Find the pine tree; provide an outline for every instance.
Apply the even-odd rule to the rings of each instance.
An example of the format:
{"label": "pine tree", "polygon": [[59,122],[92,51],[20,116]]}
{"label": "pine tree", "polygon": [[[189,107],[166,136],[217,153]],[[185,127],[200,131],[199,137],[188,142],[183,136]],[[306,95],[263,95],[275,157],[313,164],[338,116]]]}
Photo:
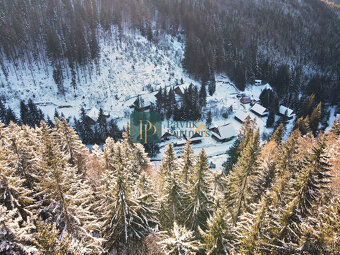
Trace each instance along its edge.
{"label": "pine tree", "polygon": [[202,245],[207,255],[211,255],[230,254],[234,247],[233,241],[235,238],[235,233],[233,233],[231,216],[224,212],[220,208],[207,220],[207,230],[201,233],[202,237]]}
{"label": "pine tree", "polygon": [[281,123],[276,129],[273,134],[270,138],[270,140],[274,141],[278,144],[281,143],[282,138],[284,129],[283,123]]}
{"label": "pine tree", "polygon": [[330,165],[327,163],[327,159],[325,155],[325,143],[322,139],[313,149],[312,154],[308,155],[299,171],[295,183],[287,191],[288,194],[284,197],[286,203],[278,207],[275,213],[277,215],[276,220],[274,220],[269,232],[272,237],[270,241],[268,240],[264,245],[274,251],[287,252],[293,252],[297,250],[302,234],[300,226],[308,216],[312,215],[312,206],[317,203],[323,190],[327,189],[330,175],[328,174]]}
{"label": "pine tree", "polygon": [[183,165],[181,169],[182,173],[182,179],[186,185],[189,181],[191,182],[192,181],[193,167],[195,163],[195,159],[193,149],[189,139],[183,149],[182,160],[183,158]]}
{"label": "pine tree", "polygon": [[82,180],[75,167],[71,167],[67,162],[63,152],[60,149],[55,138],[55,135],[49,127],[43,122],[41,123],[40,138],[42,143],[39,149],[40,157],[41,180],[37,185],[37,192],[35,196],[37,200],[36,204],[37,208],[36,214],[43,219],[55,223],[57,229],[66,234],[67,233],[71,234],[74,240],[86,240],[86,245],[83,247],[87,254],[101,249],[100,239],[92,237],[90,232],[99,227],[93,215],[89,210],[88,205],[93,199],[93,195],[90,187],[86,182]]}
{"label": "pine tree", "polygon": [[205,82],[202,82],[199,94],[199,103],[201,107],[206,105],[206,96],[207,98],[206,90],[206,86]]}
{"label": "pine tree", "polygon": [[36,233],[34,234],[35,238],[35,243],[37,247],[39,255],[53,254],[55,255],[74,254],[78,254],[73,250],[71,248],[71,241],[69,237],[68,236],[64,237],[63,237],[61,241],[59,241],[59,232],[55,227],[50,224],[38,221],[36,225]]}
{"label": "pine tree", "polygon": [[104,248],[109,252],[116,250],[120,251],[125,250],[129,254],[135,249],[143,249],[143,240],[152,230],[151,226],[155,224],[154,217],[148,218],[154,209],[152,204],[147,204],[140,196],[136,198],[133,191],[136,188],[134,184],[136,181],[132,174],[133,173],[131,164],[126,161],[124,152],[127,148],[128,142],[115,144],[110,137],[105,145],[106,169],[104,176],[99,209],[103,215],[104,222],[103,225],[103,234],[105,239]]}
{"label": "pine tree", "polygon": [[13,161],[14,163],[13,155],[10,155],[8,151],[5,151],[2,146],[0,149],[0,200],[1,204],[5,206],[9,210],[15,210],[19,213],[20,217],[26,221],[31,214],[30,210],[28,208],[33,202],[31,195],[31,190],[30,190],[24,186],[25,180],[20,178],[20,175],[17,174],[14,168],[11,167]]}
{"label": "pine tree", "polygon": [[3,254],[15,255],[18,254],[27,254],[36,253],[37,249],[34,247],[32,231],[35,228],[30,219],[23,220],[23,219],[17,209],[8,209],[0,203],[0,253]]}
{"label": "pine tree", "polygon": [[67,161],[72,167],[76,166],[79,174],[85,174],[85,165],[86,161],[85,154],[86,150],[84,146],[79,139],[78,136],[73,128],[69,126],[65,118],[63,116],[60,120],[55,118],[55,135],[61,150],[68,156]]}
{"label": "pine tree", "polygon": [[167,255],[183,255],[181,254],[192,255],[197,254],[201,245],[199,241],[195,240],[194,234],[192,231],[188,231],[186,228],[179,225],[175,222],[174,223],[173,231],[171,232],[171,236],[166,236],[163,240],[158,243],[162,248],[162,252]]}
{"label": "pine tree", "polygon": [[202,149],[198,157],[197,162],[194,169],[193,178],[193,183],[190,187],[189,194],[189,203],[187,207],[184,212],[186,217],[185,224],[193,231],[198,234],[198,229],[205,231],[207,227],[206,222],[210,215],[212,210],[213,204],[213,200],[210,194],[211,189],[210,183],[208,183],[209,173],[208,159],[204,149]]}
{"label": "pine tree", "polygon": [[250,205],[253,201],[254,197],[253,197],[249,190],[251,189],[250,184],[251,180],[255,174],[255,170],[257,165],[257,159],[259,155],[260,150],[259,143],[259,131],[256,131],[249,139],[248,143],[245,148],[241,151],[240,156],[232,171],[228,177],[228,182],[230,187],[230,191],[226,195],[227,202],[228,206],[233,208],[233,214],[234,222],[236,222],[241,213],[245,212],[250,210]]}
{"label": "pine tree", "polygon": [[310,128],[314,135],[316,135],[318,130],[319,122],[320,124],[321,114],[321,101],[313,111],[311,115],[310,116],[309,124]]}
{"label": "pine tree", "polygon": [[180,179],[178,170],[176,170],[171,172],[165,177],[165,181],[163,191],[163,196],[161,200],[161,213],[160,217],[162,225],[164,229],[169,229],[172,227],[174,220],[182,224],[184,223],[184,217],[183,208],[187,207],[188,201],[188,192],[186,187],[184,183]]}
{"label": "pine tree", "polygon": [[172,143],[169,143],[164,153],[160,167],[160,170],[163,175],[168,175],[172,172],[177,170],[178,168],[177,161],[176,163],[175,156],[175,152]]}

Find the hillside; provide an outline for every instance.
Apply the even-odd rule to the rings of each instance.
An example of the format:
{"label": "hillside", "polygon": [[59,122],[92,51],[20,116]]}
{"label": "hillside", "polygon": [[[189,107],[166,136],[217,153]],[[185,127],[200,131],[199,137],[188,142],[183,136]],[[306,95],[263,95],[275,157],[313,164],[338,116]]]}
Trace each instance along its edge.
{"label": "hillside", "polygon": [[[270,83],[287,105],[297,109],[298,94],[309,95],[314,92],[323,103],[338,104],[339,68],[339,41],[340,21],[335,9],[318,0],[300,1],[293,0],[281,2],[273,1],[233,0],[226,3],[220,0],[192,1],[147,0],[142,2],[133,0],[123,4],[119,1],[95,0],[85,2],[77,0],[56,1],[36,1],[29,3],[23,0],[15,1],[4,0],[0,4],[1,17],[0,22],[0,56],[0,81],[5,89],[2,93],[11,102],[18,90],[27,90],[18,96],[25,99],[27,95],[35,93],[39,102],[39,94],[64,94],[68,102],[75,94],[80,98],[85,97],[85,102],[88,106],[88,87],[93,75],[93,86],[104,86],[105,94],[112,99],[115,95],[115,89],[107,89],[107,83],[122,89],[125,81],[135,77],[143,77],[134,81],[137,85],[136,92],[155,80],[156,84],[169,78],[177,67],[168,67],[173,61],[180,68],[179,61],[183,62],[184,70],[198,80],[214,80],[215,74],[225,73],[242,91],[246,84],[251,84],[258,78]],[[163,48],[168,48],[173,52],[160,51],[161,60],[155,56],[147,54],[150,64],[147,68],[156,72],[155,63],[164,70],[168,68],[168,75],[160,70],[146,78],[140,75],[139,63],[134,71],[132,61],[144,62],[137,52],[157,53],[145,40],[138,36],[132,38],[132,34],[141,34],[152,45],[157,44],[160,37],[167,37],[163,44]],[[181,39],[183,51],[176,55],[178,45],[173,48],[172,43],[167,43],[171,37]],[[131,47],[123,41],[125,37],[135,49],[136,56],[132,56]],[[120,45],[112,55],[107,45]],[[129,79],[117,76],[118,73],[128,73]],[[105,105],[105,102],[98,102],[98,106]],[[176,80],[181,78],[180,69]],[[92,102],[98,100],[93,96]]]}

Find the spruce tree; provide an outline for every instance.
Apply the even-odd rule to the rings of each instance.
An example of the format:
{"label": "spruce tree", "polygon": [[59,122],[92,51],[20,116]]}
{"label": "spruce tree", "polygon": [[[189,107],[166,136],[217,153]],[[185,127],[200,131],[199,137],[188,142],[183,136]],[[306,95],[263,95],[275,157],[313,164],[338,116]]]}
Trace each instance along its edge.
{"label": "spruce tree", "polygon": [[63,234],[70,233],[75,240],[86,240],[86,246],[84,248],[87,254],[101,249],[101,240],[92,236],[91,232],[98,227],[97,223],[87,205],[93,201],[93,193],[90,187],[77,173],[77,169],[69,165],[55,138],[55,133],[43,122],[41,123],[40,138],[42,143],[39,151],[41,159],[39,160],[41,175],[40,181],[37,185],[38,192],[34,195],[37,201],[36,206],[37,207],[36,214],[43,219],[55,223],[57,228]]}
{"label": "spruce tree", "polygon": [[5,123],[6,121],[6,108],[2,100],[0,98],[0,122]]}
{"label": "spruce tree", "polygon": [[287,191],[288,194],[283,193],[285,203],[277,207],[275,214],[277,216],[274,219],[268,235],[273,237],[263,245],[274,251],[287,252],[294,252],[298,250],[299,244],[302,234],[300,226],[308,216],[312,215],[311,209],[318,201],[323,190],[327,189],[330,175],[328,174],[330,165],[327,162],[328,160],[325,155],[325,144],[324,140],[320,140],[317,145],[313,147],[313,152],[309,155],[307,155],[302,166],[301,167],[295,182]]}
{"label": "spruce tree", "polygon": [[74,129],[69,125],[64,117],[62,117],[61,120],[55,118],[55,136],[58,143],[62,152],[63,152],[67,155],[67,159],[68,163],[72,166],[76,166],[79,174],[85,174],[85,166],[86,160],[85,155],[86,149],[79,139],[79,138]]}
{"label": "spruce tree", "polygon": [[16,210],[22,219],[26,221],[28,217],[32,214],[28,206],[32,205],[34,201],[31,196],[32,191],[30,190],[24,185],[25,179],[20,178],[20,176],[12,166],[11,168],[12,162],[15,162],[15,158],[6,150],[2,147],[0,147],[0,200],[1,204],[5,206],[9,210]]}
{"label": "spruce tree", "polygon": [[21,127],[16,124],[12,123],[7,127],[7,144],[6,148],[8,149],[9,155],[8,159],[9,159],[19,177],[24,181],[24,186],[33,191],[34,184],[38,181],[38,167],[37,160],[35,152],[34,154],[35,149],[38,145],[35,138],[36,138],[35,132],[27,126],[23,125]]}
{"label": "spruce tree", "polygon": [[208,159],[206,153],[204,149],[202,149],[199,154],[194,170],[193,177],[193,184],[190,185],[189,190],[189,202],[188,206],[184,211],[186,218],[185,223],[188,227],[191,230],[198,234],[198,230],[199,228],[204,231],[207,229],[206,221],[210,216],[213,206],[213,200],[210,193],[211,189],[210,183],[208,182],[209,178],[209,170]]}
{"label": "spruce tree", "polygon": [[205,106],[206,104],[206,96],[207,98],[206,90],[206,86],[205,82],[202,82],[199,94],[199,103],[201,107]]}
{"label": "spruce tree", "polygon": [[216,84],[215,80],[213,80],[209,82],[208,89],[209,95],[211,96],[215,93],[216,89]]}
{"label": "spruce tree", "polygon": [[284,130],[284,127],[282,122],[275,130],[273,134],[270,138],[270,140],[272,140],[276,142],[278,145],[281,142]]}
{"label": "spruce tree", "polygon": [[188,230],[184,227],[179,225],[175,222],[174,223],[173,230],[171,231],[171,235],[169,236],[165,236],[162,241],[161,240],[158,244],[162,247],[162,251],[164,254],[171,255],[181,255],[185,254],[188,255],[192,255],[196,254],[199,250],[201,245],[199,241],[195,240],[194,234],[193,232]]}
{"label": "spruce tree", "polygon": [[36,227],[36,231],[34,235],[35,243],[39,254],[43,255],[52,254],[56,255],[73,254],[78,254],[75,250],[71,248],[71,239],[67,236],[63,237],[60,242],[59,237],[60,233],[53,225],[39,221],[37,221]]}
{"label": "spruce tree", "polygon": [[310,128],[314,135],[316,135],[318,130],[319,122],[320,124],[321,114],[321,101],[313,111],[310,116],[309,124]]}
{"label": "spruce tree", "polygon": [[30,254],[38,252],[34,244],[34,239],[32,234],[34,227],[32,220],[28,218],[25,220],[23,219],[17,209],[9,209],[4,206],[0,203],[0,253],[3,254],[13,255],[20,254]]}
{"label": "spruce tree", "polygon": [[195,162],[195,158],[192,146],[190,142],[190,140],[189,139],[183,149],[182,160],[183,158],[183,165],[181,166],[182,176],[181,175],[183,182],[187,184],[190,180],[191,183],[192,179],[193,169]]}
{"label": "spruce tree", "polygon": [[127,253],[131,253],[134,249],[143,249],[143,239],[152,231],[152,227],[155,223],[154,216],[150,218],[150,213],[154,211],[153,204],[146,203],[141,196],[136,197],[133,191],[136,189],[135,183],[138,183],[133,175],[132,165],[126,161],[126,154],[123,152],[127,150],[128,142],[115,144],[110,137],[105,145],[106,169],[103,179],[103,186],[101,189],[101,193],[98,210],[102,213],[104,222],[102,227],[105,240],[104,247],[109,253],[115,250],[121,251],[125,250]]}
{"label": "spruce tree", "polygon": [[232,219],[230,214],[219,209],[211,215],[207,222],[207,230],[201,233],[202,237],[202,245],[205,251],[205,254],[213,255],[228,254],[233,250],[234,246],[235,233],[233,233]]}
{"label": "spruce tree", "polygon": [[164,153],[160,167],[160,170],[163,175],[168,175],[172,172],[177,170],[178,169],[178,165],[175,159],[175,152],[172,143],[169,143]]}
{"label": "spruce tree", "polygon": [[181,181],[178,170],[176,170],[171,172],[167,175],[165,177],[163,191],[163,196],[161,200],[161,212],[160,217],[163,229],[171,229],[174,221],[178,222],[183,225],[184,221],[184,214],[183,209],[187,206],[188,202],[188,195],[187,186]]}
{"label": "spruce tree", "polygon": [[232,207],[233,215],[235,223],[236,222],[241,213],[251,210],[249,206],[254,198],[250,192],[251,187],[250,186],[251,180],[255,174],[255,169],[257,166],[257,159],[259,155],[260,150],[259,143],[259,131],[256,131],[252,136],[248,138],[248,142],[245,148],[241,151],[240,156],[232,171],[228,177],[228,184],[230,188],[229,192],[226,193],[226,197],[228,206]]}

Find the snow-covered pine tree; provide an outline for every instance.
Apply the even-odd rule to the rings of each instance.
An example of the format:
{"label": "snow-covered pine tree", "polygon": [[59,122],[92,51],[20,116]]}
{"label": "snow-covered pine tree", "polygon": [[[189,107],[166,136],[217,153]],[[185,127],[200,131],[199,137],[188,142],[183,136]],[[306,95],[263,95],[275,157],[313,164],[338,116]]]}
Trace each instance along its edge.
{"label": "snow-covered pine tree", "polygon": [[28,206],[32,205],[33,201],[34,201],[31,196],[31,190],[24,186],[25,179],[21,179],[15,168],[11,167],[11,163],[15,161],[15,159],[11,158],[9,151],[5,151],[3,147],[0,147],[0,203],[5,206],[9,210],[14,210],[16,209],[22,219],[26,220],[31,214],[30,210],[28,210]]}
{"label": "snow-covered pine tree", "polygon": [[206,221],[210,216],[213,206],[213,199],[211,196],[211,185],[209,182],[209,177],[210,173],[209,169],[208,160],[206,153],[204,149],[202,149],[199,154],[194,170],[193,177],[193,184],[190,185],[189,190],[189,202],[187,207],[184,212],[185,216],[185,223],[189,229],[195,232],[195,234],[199,234],[198,231],[199,228],[204,231],[207,229]]}
{"label": "snow-covered pine tree", "polygon": [[55,138],[55,132],[43,122],[41,122],[40,137],[42,143],[39,149],[39,161],[41,172],[41,179],[37,186],[38,191],[35,196],[37,201],[36,206],[37,209],[36,214],[41,219],[47,222],[55,223],[56,227],[60,232],[60,238],[69,233],[74,240],[71,242],[78,241],[84,243],[83,252],[86,254],[91,254],[102,250],[100,245],[101,240],[92,236],[91,232],[99,227],[94,216],[90,211],[88,207],[93,199],[93,193],[90,186],[82,180],[81,176],[77,174],[77,167],[71,167],[67,162],[68,155],[61,151],[58,142]]}
{"label": "snow-covered pine tree", "polygon": [[201,231],[202,241],[202,246],[205,250],[205,254],[210,255],[230,254],[233,249],[234,249],[234,245],[235,233],[233,232],[232,219],[231,215],[227,212],[219,209],[213,213],[207,222],[207,229],[205,232]]}
{"label": "snow-covered pine tree", "polygon": [[161,174],[166,176],[170,174],[171,172],[176,171],[177,171],[178,167],[178,165],[175,159],[175,153],[174,148],[172,143],[169,143],[166,149],[165,150],[160,167]]}
{"label": "snow-covered pine tree", "polygon": [[183,182],[187,184],[187,183],[192,181],[192,175],[193,169],[195,162],[195,158],[192,146],[189,139],[183,149],[182,160],[183,158],[183,166],[181,166],[182,178]]}
{"label": "snow-covered pine tree", "polygon": [[274,141],[270,141],[263,146],[260,154],[258,159],[256,163],[256,167],[253,169],[253,173],[249,183],[249,191],[253,199],[253,203],[258,203],[262,196],[267,190],[271,188],[272,184],[275,182],[276,166],[276,161],[278,148],[278,144]]}
{"label": "snow-covered pine tree", "polygon": [[65,153],[68,157],[67,159],[68,163],[72,166],[76,166],[79,174],[85,174],[86,155],[85,151],[86,149],[84,145],[83,145],[74,129],[69,125],[63,116],[61,119],[55,118],[55,137],[60,147],[61,151]]}
{"label": "snow-covered pine tree", "polygon": [[275,130],[273,134],[270,138],[270,140],[274,141],[279,144],[280,143],[281,143],[283,135],[284,129],[283,123],[281,123]]}
{"label": "snow-covered pine tree", "polygon": [[148,219],[144,222],[148,224],[148,228],[153,229],[157,227],[158,229],[159,221],[158,219],[159,215],[159,204],[155,195],[154,192],[152,184],[149,182],[147,174],[143,171],[140,175],[135,187],[136,192],[135,195],[138,205],[139,208],[137,210],[140,216],[141,217],[145,217],[143,218]]}
{"label": "snow-covered pine tree", "polygon": [[262,245],[274,252],[286,252],[290,253],[298,251],[302,234],[300,226],[308,216],[312,215],[311,209],[315,203],[317,203],[322,191],[328,188],[330,175],[328,174],[330,166],[327,162],[328,160],[325,155],[325,143],[324,138],[318,138],[320,139],[314,147],[311,154],[307,155],[302,166],[298,172],[298,175],[293,185],[290,185],[290,189],[286,192],[291,194],[284,197],[286,202],[276,208],[275,216],[269,231],[271,237],[272,238]]}
{"label": "snow-covered pine tree", "polygon": [[172,229],[171,234],[170,236],[166,236],[163,240],[158,243],[162,248],[163,253],[167,255],[192,255],[197,254],[201,246],[200,242],[196,240],[193,232],[188,230],[183,226],[178,225],[175,221],[174,223],[173,230]]}
{"label": "snow-covered pine tree", "polygon": [[0,205],[0,253],[3,254],[13,255],[24,254],[35,254],[37,251],[34,244],[34,239],[32,233],[34,226],[31,221],[31,219],[27,217],[26,220],[23,219],[17,209],[10,210],[1,204]]}
{"label": "snow-covered pine tree", "polygon": [[254,202],[254,198],[250,191],[251,189],[250,185],[252,178],[256,175],[255,170],[257,166],[257,161],[260,151],[259,134],[258,130],[249,136],[247,145],[245,147],[241,152],[240,156],[236,164],[234,165],[233,170],[227,177],[227,182],[229,187],[226,194],[226,200],[228,208],[231,208],[234,220],[234,223],[236,223],[240,214],[250,210],[250,204]]}
{"label": "snow-covered pine tree", "polygon": [[42,255],[51,254],[55,255],[76,254],[81,254],[78,251],[71,247],[71,238],[67,235],[63,237],[59,241],[59,231],[52,225],[48,223],[45,223],[41,221],[37,221],[36,226],[36,231],[34,235],[34,241],[37,248],[38,252],[37,254]]}
{"label": "snow-covered pine tree", "polygon": [[331,198],[327,197],[323,199],[322,203],[318,203],[313,209],[313,217],[309,217],[306,221],[301,224],[302,237],[300,239],[299,246],[298,250],[307,254],[340,254],[340,235],[339,237],[340,229],[340,212],[339,214],[340,206],[340,198],[339,194],[326,194],[331,196]]}
{"label": "snow-covered pine tree", "polygon": [[7,145],[5,147],[9,155],[8,159],[12,159],[14,161],[9,162],[15,169],[16,173],[21,179],[25,180],[24,185],[28,188],[33,191],[34,183],[36,183],[38,178],[38,171],[37,160],[34,151],[37,146],[36,141],[35,131],[28,126],[22,125],[21,127],[16,124],[12,122],[6,129],[6,134],[7,139],[5,140]]}
{"label": "snow-covered pine tree", "polygon": [[149,204],[136,198],[134,190],[137,188],[134,183],[137,180],[132,176],[131,165],[126,163],[128,156],[122,152],[127,150],[127,143],[114,143],[110,137],[104,147],[106,162],[106,170],[103,179],[103,185],[101,189],[102,193],[98,208],[102,215],[103,219],[102,233],[105,239],[104,247],[107,252],[118,251],[124,251],[130,254],[142,250],[144,246],[143,241],[148,234],[153,231],[151,227],[154,223],[154,210],[153,203]]}
{"label": "snow-covered pine tree", "polygon": [[164,177],[164,182],[163,195],[160,202],[161,207],[160,218],[162,225],[163,229],[171,229],[175,220],[182,225],[184,221],[183,209],[187,206],[188,202],[188,193],[187,186],[181,181],[180,174],[178,170],[173,169],[169,174]]}

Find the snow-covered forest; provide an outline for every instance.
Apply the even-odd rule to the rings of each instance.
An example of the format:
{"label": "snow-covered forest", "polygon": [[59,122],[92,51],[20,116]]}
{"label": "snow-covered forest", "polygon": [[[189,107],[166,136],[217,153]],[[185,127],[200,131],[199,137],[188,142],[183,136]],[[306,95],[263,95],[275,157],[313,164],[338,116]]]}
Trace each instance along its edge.
{"label": "snow-covered forest", "polygon": [[[77,254],[148,255],[305,254],[340,255],[340,6],[337,0],[49,0],[0,0],[0,254],[19,255],[66,255]],[[160,112],[162,123],[161,141],[155,144],[132,143],[129,122],[131,112]],[[175,136],[171,131],[190,131],[188,135]],[[195,123],[191,130],[183,130],[184,123]],[[205,137],[198,132],[198,126],[212,135]]]}
{"label": "snow-covered forest", "polygon": [[[9,95],[25,99],[30,95],[49,102],[41,91],[51,95],[76,100],[97,101],[104,96],[110,99],[111,106],[123,96],[121,88],[138,92],[150,84],[155,90],[157,82],[160,86],[172,85],[170,81],[159,79],[177,73],[175,59],[182,61],[184,69],[198,81],[214,81],[216,73],[226,73],[241,91],[248,84],[253,84],[256,77],[271,84],[285,104],[292,107],[301,99],[301,93],[305,95],[316,94],[318,101],[335,105],[339,102],[339,50],[339,20],[338,9],[318,0],[261,1],[245,0],[231,0],[227,2],[216,0],[197,1],[149,0],[139,1],[99,0],[83,1],[79,0],[23,1],[2,0],[0,4],[0,83],[5,92],[3,96]],[[142,70],[147,71],[161,67],[157,77],[150,77],[138,73],[139,67],[132,62],[140,62],[148,64]],[[92,85],[96,87],[102,87],[100,94],[88,98],[87,93]],[[149,52],[156,52],[152,59],[148,59]],[[162,68],[166,66],[168,72],[164,73]],[[127,52],[123,56],[116,52]],[[184,45],[184,53],[179,46]],[[132,81],[135,87],[129,86]]]}
{"label": "snow-covered forest", "polygon": [[167,147],[159,168],[154,167],[140,144],[131,143],[129,136],[129,127],[123,135],[123,140],[116,142],[111,138],[106,139],[103,151],[96,147],[90,152],[79,140],[73,128],[69,127],[65,119],[56,119],[54,129],[42,122],[40,126],[33,129],[25,125],[19,126],[13,123],[6,127],[0,125],[0,254],[210,254],[339,254],[339,244],[340,200],[339,194],[340,138],[340,120],[336,122],[330,131],[315,138],[311,132],[304,136],[296,129],[286,141],[282,141],[282,127],[277,129],[267,143],[260,145],[259,133],[254,123],[248,118],[239,135],[240,142],[235,152],[236,162],[227,176],[222,172],[210,170],[205,149],[195,156],[191,144],[187,143],[180,158],[176,157],[171,142]]}

